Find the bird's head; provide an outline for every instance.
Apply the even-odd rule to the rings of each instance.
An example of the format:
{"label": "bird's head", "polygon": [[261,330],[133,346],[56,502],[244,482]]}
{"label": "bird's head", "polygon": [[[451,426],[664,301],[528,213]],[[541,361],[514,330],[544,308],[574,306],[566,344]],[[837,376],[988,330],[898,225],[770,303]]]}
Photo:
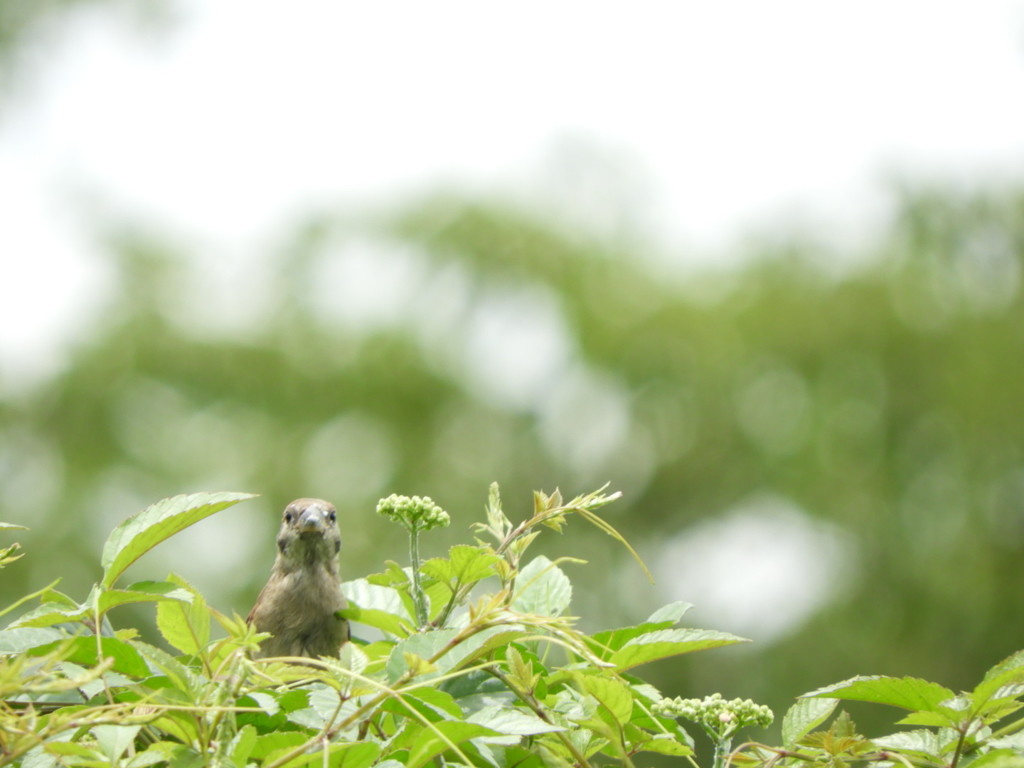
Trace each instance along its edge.
{"label": "bird's head", "polygon": [[283,513],[281,526],[277,539],[280,560],[292,567],[321,563],[333,565],[341,545],[340,533],[337,522],[337,514],[334,505],[324,500],[312,498],[300,498],[288,504]]}

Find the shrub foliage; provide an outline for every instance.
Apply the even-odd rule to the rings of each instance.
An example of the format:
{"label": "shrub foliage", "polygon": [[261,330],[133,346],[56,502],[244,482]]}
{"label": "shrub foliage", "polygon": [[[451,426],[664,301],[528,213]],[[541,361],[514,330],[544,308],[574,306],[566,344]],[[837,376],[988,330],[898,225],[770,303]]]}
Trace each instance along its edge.
{"label": "shrub foliage", "polygon": [[[7,606],[0,615],[16,615],[0,633],[0,765],[47,766],[314,766],[413,768],[434,765],[506,768],[648,764],[655,754],[697,765],[693,741],[681,721],[704,733],[714,746],[714,764],[770,765],[876,763],[880,765],[1021,768],[1024,764],[1024,720],[1014,718],[1024,693],[1024,651],[995,666],[972,692],[958,694],[940,685],[911,678],[860,677],[804,694],[783,718],[781,747],[746,741],[733,746],[739,732],[772,723],[771,711],[748,700],[669,698],[636,675],[636,668],[653,661],[744,641],[729,633],[678,626],[689,606],[679,603],[666,606],[638,625],[587,634],[569,613],[573,586],[563,567],[581,560],[530,555],[530,546],[545,527],[560,531],[572,517],[583,518],[629,547],[598,511],[618,496],[601,490],[564,501],[559,493],[535,493],[532,515],[516,524],[505,515],[496,485],[491,488],[484,521],[476,524],[472,543],[457,544],[443,557],[420,560],[419,536],[451,520],[430,498],[391,496],[381,501],[377,512],[405,528],[410,540],[410,565],[388,562],[382,572],[344,584],[358,637],[335,658],[251,658],[261,638],[242,618],[217,611],[181,576],[118,586],[130,565],[163,540],[210,515],[252,497],[245,493],[200,493],[164,499],[125,521],[110,534],[102,553],[103,576],[81,603],[49,585]],[[841,699],[886,704],[905,709],[904,730],[872,740],[860,736],[846,712],[835,713]],[[153,603],[163,647],[143,641],[134,628],[115,629],[107,614],[126,603]],[[19,557],[16,544],[0,550],[0,568]]]}

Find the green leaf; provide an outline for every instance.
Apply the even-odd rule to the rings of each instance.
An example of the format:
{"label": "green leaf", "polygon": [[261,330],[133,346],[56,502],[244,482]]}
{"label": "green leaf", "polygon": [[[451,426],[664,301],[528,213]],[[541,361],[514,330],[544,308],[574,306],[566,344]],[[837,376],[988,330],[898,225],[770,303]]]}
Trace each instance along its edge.
{"label": "green leaf", "polygon": [[256,743],[257,737],[256,729],[251,725],[243,725],[235,735],[228,747],[228,752],[233,763],[240,766],[246,765]]}
{"label": "green leaf", "polygon": [[113,763],[117,763],[128,747],[132,745],[136,736],[142,727],[138,725],[97,725],[92,728],[92,733],[95,737],[98,745],[105,756]]}
{"label": "green leaf", "polygon": [[482,708],[468,717],[466,721],[485,726],[501,734],[523,736],[540,734],[566,730],[565,728],[545,721],[534,715],[519,708],[506,705],[493,705]]}
{"label": "green leaf", "polygon": [[603,660],[608,660],[614,652],[620,649],[633,639],[659,630],[670,629],[676,624],[677,620],[666,620],[658,622],[647,622],[637,625],[602,631],[595,634],[585,640],[592,651]]}
{"label": "green leaf", "polygon": [[896,722],[900,725],[910,725],[930,727],[943,727],[947,728],[954,727],[960,719],[955,712],[949,712],[915,711]]}
{"label": "green leaf", "polygon": [[432,621],[436,619],[452,597],[453,593],[452,587],[447,583],[438,581],[430,580],[429,585],[423,590],[429,607],[429,620]]}
{"label": "green leaf", "polygon": [[101,559],[104,575],[101,583],[103,587],[110,587],[133,562],[161,542],[197,522],[238,502],[254,498],[255,494],[223,492],[219,493],[196,493],[168,498],[154,504],[118,525],[110,535],[104,546]]}
{"label": "green leaf", "polygon": [[693,754],[693,750],[690,746],[679,741],[669,734],[655,734],[650,738],[639,742],[639,748],[643,751],[647,751],[670,756],[679,757],[685,757]]}
{"label": "green leaf", "polygon": [[983,755],[974,761],[970,763],[971,768],[1024,768],[1024,756],[1007,749],[995,750]]}
{"label": "green leaf", "polygon": [[526,636],[528,632],[521,625],[501,625],[488,628],[476,633],[455,646],[447,653],[439,659],[439,665],[446,671],[462,667],[484,658],[496,649],[505,647],[514,642]]}
{"label": "green leaf", "polygon": [[170,654],[158,647],[136,640],[131,644],[150,664],[164,674],[174,685],[176,689],[183,691],[191,690],[196,683],[197,677],[191,670]]}
{"label": "green leaf", "polygon": [[408,759],[406,763],[407,768],[420,768],[436,756],[449,749],[451,745],[457,745],[470,739],[482,736],[497,735],[492,729],[475,723],[453,721],[449,720],[436,723],[432,728],[423,728],[411,745]]}
{"label": "green leaf", "polygon": [[[55,625],[73,622],[80,622],[89,615],[87,610],[81,607],[67,608],[60,603],[46,602],[20,616],[9,625],[9,629],[21,627],[51,627]],[[82,624],[81,632],[89,631],[86,626]]]}
{"label": "green leaf", "polygon": [[488,524],[498,540],[503,539],[508,533],[512,527],[511,523],[502,510],[499,487],[498,483],[492,482],[489,488],[488,501],[486,512]]}
{"label": "green leaf", "polygon": [[159,741],[152,744],[143,751],[139,752],[126,763],[126,768],[147,768],[154,765],[161,764],[179,765],[183,762],[175,759],[181,756],[186,761],[190,758],[199,758],[194,752],[189,751],[181,744],[165,741]]}
{"label": "green leaf", "polygon": [[745,642],[749,640],[728,633],[710,630],[684,628],[656,630],[631,639],[611,656],[608,660],[621,671],[657,660],[692,652]]}
{"label": "green leaf", "polygon": [[252,747],[249,757],[251,761],[259,762],[273,753],[283,753],[304,743],[309,739],[305,734],[293,731],[285,731],[283,732],[274,732],[258,735]]}
{"label": "green leaf", "polygon": [[458,634],[458,630],[448,629],[434,631],[413,635],[397,643],[390,654],[386,667],[389,682],[397,681],[409,668],[407,653],[416,658],[427,660],[439,655],[442,650],[447,647]]}
{"label": "green leaf", "polygon": [[410,615],[401,595],[396,589],[371,583],[366,578],[343,583],[342,590],[349,602],[349,607],[338,613],[350,620],[380,629],[398,637],[406,637],[414,631],[414,621]]}
{"label": "green leaf", "polygon": [[903,731],[873,739],[873,743],[882,749],[886,749],[915,752],[937,761],[955,744],[955,738],[951,736],[943,736],[943,732],[938,732],[930,730],[913,730],[911,731]]}
{"label": "green leaf", "polygon": [[330,755],[329,764],[334,768],[369,768],[377,759],[381,751],[380,745],[372,742],[350,742],[341,744],[332,744],[330,748]]}
{"label": "green leaf", "polygon": [[1024,683],[1024,649],[1005,659],[989,669],[982,681],[972,692],[971,697],[975,710],[979,715],[988,714],[989,710],[993,704],[997,709],[1000,702],[1008,698],[1015,698],[1021,694],[1016,689],[1018,684]]}
{"label": "green leaf", "polygon": [[[137,679],[149,676],[150,670],[144,659],[132,644],[115,638],[106,637],[98,638],[94,636],[76,636],[67,639],[31,649],[31,656],[43,655],[66,644],[65,658],[69,661],[88,667],[95,667],[103,660],[109,658],[113,659],[113,669],[129,677]],[[97,657],[97,643],[101,646],[102,657]]]}
{"label": "green leaf", "polygon": [[631,719],[633,707],[633,698],[631,689],[626,685],[612,678],[592,675],[574,675],[576,681],[585,692],[596,699],[602,708],[619,724],[625,724]]}
{"label": "green leaf", "polygon": [[1008,748],[1024,754],[1024,731],[1017,731],[1004,736],[992,738],[988,740],[988,745],[994,749],[1001,748]]}
{"label": "green leaf", "polygon": [[[239,701],[242,706],[257,706],[266,714],[272,717],[278,713],[281,709],[281,705],[276,697],[268,693],[257,691],[250,691],[243,696]],[[246,699],[251,700],[253,705],[249,705]]]}
{"label": "green leaf", "polygon": [[[320,768],[325,765],[334,768],[368,768],[373,765],[380,753],[380,746],[372,742],[339,742],[318,745],[310,750],[299,754],[282,764],[282,768]],[[263,755],[259,755],[263,764],[274,763],[293,751],[295,747],[309,740],[304,736],[302,741],[291,738],[277,741],[286,742],[297,741],[270,751]],[[267,745],[272,744],[274,740],[267,740]],[[235,765],[244,765],[236,761]],[[378,766],[385,765],[379,762]],[[385,761],[391,763],[395,761]]]}
{"label": "green leaf", "polygon": [[656,611],[647,619],[646,623],[655,624],[666,622],[673,624],[678,623],[688,610],[692,608],[692,604],[678,601],[666,605]]}
{"label": "green leaf", "polygon": [[29,530],[29,528],[21,525],[3,522],[0,522],[0,531],[11,530]]}
{"label": "green leaf", "polygon": [[800,699],[790,707],[784,717],[782,725],[782,737],[784,746],[788,749],[792,749],[804,736],[826,720],[831,715],[838,703],[838,699],[828,698],[808,698]]}
{"label": "green leaf", "polygon": [[494,574],[494,564],[501,559],[490,546],[455,545],[450,549],[448,558],[433,558],[422,565],[421,572],[425,575],[443,582],[461,585],[474,583]]}
{"label": "green leaf", "polygon": [[[47,750],[60,756],[79,757],[96,764],[100,764],[102,753],[84,744],[77,742],[68,742],[59,741],[47,743]],[[71,764],[79,764],[77,760]],[[89,762],[84,763],[89,766]]]}
{"label": "green leaf", "polygon": [[157,626],[161,634],[168,643],[181,652],[190,655],[199,653],[209,643],[211,627],[211,614],[203,597],[178,576],[171,574],[169,580],[191,594],[191,602],[169,601],[160,601],[157,606]]}
{"label": "green leaf", "polygon": [[124,589],[110,589],[104,590],[99,594],[97,607],[102,614],[113,608],[124,604],[173,600],[191,602],[192,594],[177,584],[167,581],[143,581],[131,585]]}
{"label": "green leaf", "polygon": [[0,654],[13,654],[22,653],[42,646],[51,647],[54,642],[67,636],[58,630],[47,628],[24,627],[20,628],[8,629],[0,631]]}
{"label": "green leaf", "polygon": [[831,697],[847,700],[863,701],[890,705],[913,711],[942,712],[948,710],[942,705],[955,698],[954,692],[936,683],[910,677],[897,678],[882,676],[859,676],[803,694],[803,698],[814,697]]}
{"label": "green leaf", "polygon": [[380,709],[405,717],[410,717],[410,709],[413,709],[428,720],[433,721],[448,719],[463,719],[463,712],[452,696],[444,691],[429,687],[422,687],[410,692],[403,693],[402,698],[391,698],[382,705]]}
{"label": "green leaf", "polygon": [[518,587],[511,606],[513,610],[528,614],[557,617],[569,607],[572,594],[571,582],[564,572],[545,556],[539,556],[522,568],[517,578]]}

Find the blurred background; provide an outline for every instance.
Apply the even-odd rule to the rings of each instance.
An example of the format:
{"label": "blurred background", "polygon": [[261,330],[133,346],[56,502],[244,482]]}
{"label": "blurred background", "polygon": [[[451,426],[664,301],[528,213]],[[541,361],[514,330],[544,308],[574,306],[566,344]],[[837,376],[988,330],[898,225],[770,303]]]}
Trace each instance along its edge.
{"label": "blurred background", "polygon": [[884,2],[556,3],[250,1],[0,0],[0,520],[24,524],[24,558],[1,573],[0,605],[60,577],[64,591],[82,599],[97,576],[100,547],[115,523],[164,496],[199,490],[254,491],[262,496],[203,522],[147,556],[128,576],[159,579],[172,569],[200,587],[218,609],[245,614],[271,566],[279,509],[295,496],[324,496],[342,512],[344,576],[355,579],[405,557],[405,539],[373,514],[376,499],[391,492],[430,495],[452,514],[453,528],[424,542],[437,555],[482,517],[489,482],[499,481],[510,517],[526,515],[534,487],[574,494],[609,483],[625,497],[606,511],[656,573],[653,587],[615,542],[579,522],[537,544],[547,554],[586,557],[590,567],[572,567],[575,611],[589,630],[640,620],[671,599],[695,603],[687,622],[752,637],[752,645],[705,653],[644,671],[669,696],[750,696],[782,711],[798,693],[857,674],[916,675],[961,688],[1024,643],[1024,424],[1024,303],[1024,3],[972,0]]}

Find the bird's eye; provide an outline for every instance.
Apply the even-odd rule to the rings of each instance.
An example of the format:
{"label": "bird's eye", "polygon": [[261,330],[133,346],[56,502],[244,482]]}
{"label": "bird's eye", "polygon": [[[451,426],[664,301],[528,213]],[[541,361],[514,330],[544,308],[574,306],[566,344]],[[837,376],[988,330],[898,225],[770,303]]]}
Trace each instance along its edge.
{"label": "bird's eye", "polygon": [[287,511],[288,512],[285,512],[284,518],[285,522],[290,524],[293,520],[293,516],[291,512]]}
{"label": "bird's eye", "polygon": [[336,522],[336,512],[332,510],[329,514],[329,518],[332,523]]}

